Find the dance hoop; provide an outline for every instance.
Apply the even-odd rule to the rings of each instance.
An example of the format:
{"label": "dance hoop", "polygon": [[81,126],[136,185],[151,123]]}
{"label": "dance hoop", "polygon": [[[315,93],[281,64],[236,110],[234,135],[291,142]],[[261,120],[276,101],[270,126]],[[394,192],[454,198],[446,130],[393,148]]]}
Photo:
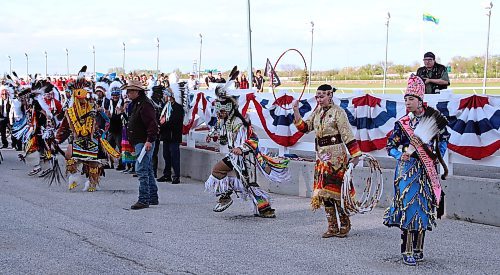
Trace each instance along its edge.
{"label": "dance hoop", "polygon": [[[306,61],[304,57],[300,51],[292,48],[287,50],[280,55],[273,68],[274,72],[276,72],[276,68],[279,62],[283,56],[287,53],[291,51],[293,51],[297,52],[302,59],[304,64],[304,72],[306,73],[306,77],[305,79],[303,88],[300,96],[298,100],[299,101],[300,101],[302,97],[304,92],[307,85],[307,81],[308,77],[307,72],[307,66]],[[274,98],[275,98],[275,102],[276,100],[275,89],[273,84],[274,80],[274,74],[272,74],[271,77],[271,86]],[[277,105],[280,107],[284,109],[285,110],[289,110],[293,108],[286,108],[280,105]]]}
{"label": "dance hoop", "polygon": [[383,187],[383,177],[379,162],[371,155],[364,152],[360,158],[367,162],[370,169],[370,175],[367,179],[363,192],[359,200],[350,195],[352,188],[354,188],[352,183],[353,177],[354,164],[350,162],[348,168],[344,175],[344,178],[341,190],[341,206],[346,213],[346,214],[351,215],[358,213],[365,213],[371,211],[377,204],[379,202],[382,195]]}

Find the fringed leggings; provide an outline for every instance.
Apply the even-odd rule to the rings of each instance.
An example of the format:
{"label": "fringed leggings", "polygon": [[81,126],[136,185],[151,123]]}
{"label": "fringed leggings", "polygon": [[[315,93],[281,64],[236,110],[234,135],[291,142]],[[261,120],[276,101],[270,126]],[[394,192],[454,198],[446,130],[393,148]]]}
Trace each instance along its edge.
{"label": "fringed leggings", "polygon": [[[265,211],[271,208],[270,202],[266,195],[261,194],[262,192],[258,184],[253,182],[252,185],[246,188],[245,192],[251,195],[255,206],[256,212],[260,212]],[[221,160],[215,164],[212,170],[212,176],[219,180],[224,179],[228,174],[234,168],[229,158],[226,157]],[[230,190],[218,195],[219,197],[219,203],[230,199],[230,197],[234,191]],[[240,191],[238,190],[233,190],[235,191]]]}
{"label": "fringed leggings", "polygon": [[[96,162],[83,162],[83,172],[89,180],[90,186],[91,187],[95,188],[99,185],[99,181],[100,177],[103,172],[103,170],[101,167],[100,163]],[[66,173],[69,174],[76,174],[78,171],[78,163],[79,162],[74,159],[67,159],[66,162]]]}
{"label": "fringed leggings", "polygon": [[425,231],[408,232],[408,230],[402,230],[401,237],[402,240],[401,245],[401,253],[405,255],[412,255],[415,253],[422,253],[424,248]]}
{"label": "fringed leggings", "polygon": [[[327,216],[328,221],[330,226],[332,225],[343,234],[347,234],[350,231],[351,227],[350,219],[349,217],[342,208],[340,202],[335,200],[329,199],[331,200],[324,200],[325,211]],[[337,214],[338,216],[340,225],[340,229],[339,227],[337,223]]]}

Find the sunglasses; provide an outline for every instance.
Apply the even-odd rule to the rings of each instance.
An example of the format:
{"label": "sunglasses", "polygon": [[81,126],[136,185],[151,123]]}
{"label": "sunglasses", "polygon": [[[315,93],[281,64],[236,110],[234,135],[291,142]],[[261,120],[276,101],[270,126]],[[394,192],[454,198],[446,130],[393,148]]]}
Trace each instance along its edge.
{"label": "sunglasses", "polygon": [[429,59],[431,58],[427,59],[427,58],[422,60],[425,62],[426,61],[433,61],[435,59]]}

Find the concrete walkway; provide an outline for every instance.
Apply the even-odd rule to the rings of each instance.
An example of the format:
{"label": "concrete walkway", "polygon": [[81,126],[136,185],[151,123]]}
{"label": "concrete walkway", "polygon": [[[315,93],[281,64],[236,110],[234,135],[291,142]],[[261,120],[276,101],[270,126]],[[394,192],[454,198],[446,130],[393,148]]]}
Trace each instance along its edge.
{"label": "concrete walkway", "polygon": [[27,176],[28,168],[16,159],[17,152],[10,150],[2,150],[5,160],[0,166],[0,274],[265,274],[334,274],[338,273],[377,274],[387,273],[444,274],[500,274],[499,254],[500,250],[500,228],[447,219],[438,221],[438,227],[426,236],[426,260],[415,268],[402,265],[399,254],[399,230],[386,228],[382,223],[383,209],[377,209],[370,214],[353,216],[353,228],[349,237],[324,239],[320,237],[327,227],[324,211],[310,212],[309,199],[290,196],[273,195],[277,219],[254,218],[247,202],[237,201],[223,213],[211,212],[216,200],[203,190],[203,184],[184,178],[179,186],[160,182],[160,205],[137,211],[129,210],[130,205],[137,200],[138,179],[109,169],[99,192],[66,191],[66,185],[48,187],[44,180]]}

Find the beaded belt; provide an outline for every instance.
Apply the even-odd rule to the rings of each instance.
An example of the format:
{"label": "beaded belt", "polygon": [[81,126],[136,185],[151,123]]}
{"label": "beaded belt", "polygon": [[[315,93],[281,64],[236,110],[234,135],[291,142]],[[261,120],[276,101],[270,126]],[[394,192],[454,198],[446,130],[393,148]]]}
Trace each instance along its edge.
{"label": "beaded belt", "polygon": [[325,136],[320,138],[316,138],[316,144],[320,147],[328,146],[330,145],[341,144],[342,142],[341,135],[339,134],[331,136]]}

